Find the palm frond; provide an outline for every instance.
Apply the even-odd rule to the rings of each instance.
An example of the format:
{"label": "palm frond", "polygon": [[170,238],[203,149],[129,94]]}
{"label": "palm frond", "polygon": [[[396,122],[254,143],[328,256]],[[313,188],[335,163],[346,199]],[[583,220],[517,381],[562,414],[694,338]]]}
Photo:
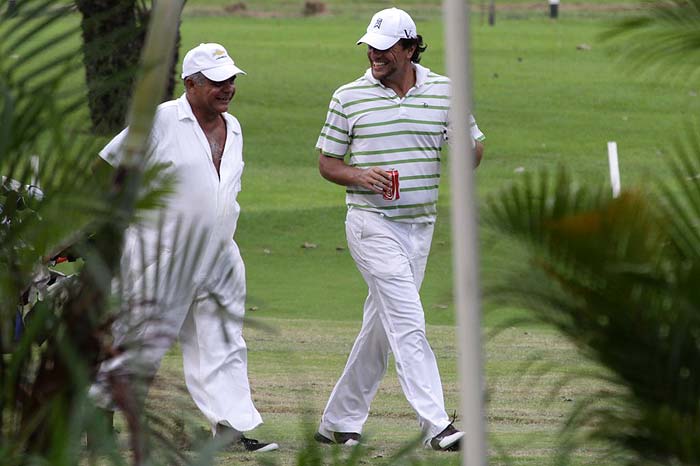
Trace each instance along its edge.
{"label": "palm frond", "polygon": [[[167,80],[162,65],[153,59],[158,56],[172,57],[179,12],[178,2],[163,2],[152,23],[154,39],[147,45],[144,86],[139,90],[140,100],[135,106],[130,146],[135,162],[127,169],[125,189],[110,190],[105,180],[93,175],[91,167],[101,143],[93,136],[84,116],[87,108],[81,61],[82,52],[79,23],[70,5],[58,0],[23,0],[10,15],[0,0],[0,130],[0,174],[4,175],[0,202],[0,349],[13,352],[0,358],[0,448],[4,460],[12,458],[16,465],[49,460],[52,464],[77,464],[85,426],[91,422],[90,405],[84,395],[96,363],[104,356],[104,340],[111,318],[106,312],[112,279],[117,271],[122,232],[138,208],[157,208],[168,189],[169,178],[161,176],[158,167],[146,169],[142,161],[152,116],[160,97],[148,87]],[[23,306],[23,294],[32,283],[39,268],[62,249],[73,243],[87,261],[85,267],[72,281],[63,283],[55,296],[47,296],[33,307],[22,334],[15,334],[15,313]],[[27,186],[38,175],[44,198],[35,203]],[[36,173],[31,160],[36,155],[40,160],[40,173]],[[112,455],[111,464],[124,464],[120,455]],[[157,188],[152,190],[140,188],[144,179]],[[85,236],[90,229],[99,233],[91,242]],[[4,189],[5,179],[12,181],[12,188]]]}
{"label": "palm frond", "polygon": [[[697,253],[697,223],[700,193],[693,177],[700,165],[700,152],[685,151],[675,166],[676,186],[664,186],[665,203],[651,193],[627,191],[615,200],[606,196],[604,187],[577,187],[561,170],[554,180],[545,172],[536,180],[528,178],[489,200],[488,221],[492,227],[527,246],[530,257],[527,273],[517,272],[507,285],[497,288],[501,298],[532,309],[538,319],[554,326],[580,349],[585,356],[606,370],[595,376],[609,387],[596,395],[607,402],[582,405],[572,415],[570,424],[577,427],[587,425],[586,438],[603,439],[644,464],[696,463],[700,458],[698,430],[687,428],[700,422],[700,293],[696,292],[700,259]],[[698,142],[690,142],[693,151]]]}
{"label": "palm frond", "polygon": [[613,41],[617,47],[616,54],[632,65],[635,71],[646,71],[659,77],[683,80],[696,79],[700,68],[700,0],[660,0],[644,2],[648,7],[642,15],[622,20],[601,36],[602,40]]}

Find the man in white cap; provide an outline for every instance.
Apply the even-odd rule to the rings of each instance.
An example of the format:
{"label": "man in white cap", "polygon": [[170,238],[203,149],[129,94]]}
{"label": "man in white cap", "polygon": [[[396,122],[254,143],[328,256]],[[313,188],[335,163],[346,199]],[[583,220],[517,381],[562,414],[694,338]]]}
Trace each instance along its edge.
{"label": "man in white cap", "polygon": [[[278,449],[278,444],[259,442],[243,435],[263,422],[252,401],[247,372],[247,350],[242,335],[245,298],[245,269],[237,246],[233,239],[240,210],[237,200],[244,163],[242,159],[242,132],[238,120],[227,111],[236,89],[235,78],[244,72],[236,66],[223,46],[207,42],[194,48],[184,56],[182,77],[186,92],[178,99],[161,104],[157,109],[151,135],[149,163],[166,165],[165,173],[174,178],[173,192],[156,214],[140,220],[127,230],[121,264],[122,310],[114,327],[115,345],[120,354],[102,364],[90,393],[99,406],[116,409],[115,386],[126,380],[142,379],[146,384],[155,374],[164,355],[178,336],[181,344],[186,385],[196,404],[210,422],[214,435],[226,435],[247,451],[262,452]],[[118,135],[99,153],[110,165],[117,166],[128,127]]]}
{"label": "man in white cap", "polygon": [[[448,136],[450,80],[419,65],[420,55],[426,48],[411,17],[399,8],[389,8],[375,14],[357,44],[367,44],[370,67],[362,77],[337,89],[331,100],[325,123],[316,145],[319,150],[319,169],[323,178],[346,187],[346,234],[350,252],[369,289],[364,306],[363,323],[342,374],[329,398],[315,439],[321,442],[354,445],[359,443],[371,402],[386,371],[389,351],[394,354],[398,377],[405,396],[416,413],[426,447],[442,451],[459,450],[463,433],[454,427],[445,409],[441,381],[435,356],[426,338],[424,313],[419,294],[431,243],[437,207],[441,148]],[[477,167],[483,154],[483,136],[472,117],[471,128]],[[392,169],[398,170],[398,175],[390,173]]]}

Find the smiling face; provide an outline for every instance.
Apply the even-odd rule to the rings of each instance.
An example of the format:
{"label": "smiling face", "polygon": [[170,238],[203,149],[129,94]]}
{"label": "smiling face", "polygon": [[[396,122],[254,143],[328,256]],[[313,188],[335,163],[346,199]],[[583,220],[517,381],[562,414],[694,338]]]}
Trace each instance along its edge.
{"label": "smiling face", "polygon": [[202,75],[201,78],[188,77],[185,82],[188,100],[195,114],[208,118],[214,118],[228,110],[229,105],[235,94],[236,89],[235,84],[235,75],[224,81],[212,81]]}
{"label": "smiling face", "polygon": [[405,50],[400,41],[387,50],[379,50],[368,45],[368,51],[367,53],[371,68],[373,77],[384,83],[389,82],[399,82],[408,73],[412,70],[411,58],[415,49],[414,45]]}

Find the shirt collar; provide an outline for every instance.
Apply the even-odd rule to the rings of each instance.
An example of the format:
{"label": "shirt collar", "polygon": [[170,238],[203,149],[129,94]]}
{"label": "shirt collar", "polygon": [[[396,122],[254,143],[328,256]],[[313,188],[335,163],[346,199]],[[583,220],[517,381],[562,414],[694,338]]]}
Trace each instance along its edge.
{"label": "shirt collar", "polygon": [[[197,121],[195,117],[190,104],[186,97],[186,93],[183,93],[181,97],[177,99],[178,117],[179,120],[184,120],[189,119],[193,121]],[[222,113],[222,114],[227,123],[227,127],[232,133],[240,134],[240,127],[234,119],[235,118],[227,112]]]}
{"label": "shirt collar", "polygon": [[178,119],[183,120],[187,119],[196,120],[191,107],[188,100],[187,101],[186,93],[183,93],[181,97],[177,101],[178,115]]}
{"label": "shirt collar", "polygon": [[414,66],[416,70],[416,87],[422,86],[427,80],[430,72],[430,69],[424,67],[419,64],[414,64]]}

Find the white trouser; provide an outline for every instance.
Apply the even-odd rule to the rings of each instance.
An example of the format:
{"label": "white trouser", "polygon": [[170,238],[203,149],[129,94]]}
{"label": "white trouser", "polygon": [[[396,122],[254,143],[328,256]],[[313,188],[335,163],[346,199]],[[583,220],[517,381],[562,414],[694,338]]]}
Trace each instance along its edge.
{"label": "white trouser", "polygon": [[[112,327],[116,346],[124,348],[123,353],[102,363],[90,392],[97,404],[106,408],[113,408],[108,386],[110,375],[129,375],[148,380],[155,375],[164,355],[179,336],[182,352],[185,381],[192,398],[214,428],[218,424],[223,424],[242,432],[249,431],[263,422],[252,401],[247,372],[247,349],[242,334],[245,294],[245,269],[236,244],[232,242],[219,250],[218,258],[214,264],[206,267],[206,278],[196,278],[178,270],[187,270],[187,260],[164,251],[144,272],[136,273],[141,250],[133,242],[124,249],[134,260],[127,275],[140,277],[128,283],[124,295],[130,302]],[[122,266],[129,267],[128,256]],[[173,267],[171,261],[182,261]]]}
{"label": "white trouser", "polygon": [[389,351],[394,354],[396,369],[403,392],[417,415],[420,427],[428,439],[441,432],[450,422],[445,410],[441,381],[435,356],[426,338],[424,315],[419,293],[424,274],[433,233],[433,225],[400,223],[387,220],[381,215],[356,209],[349,209],[346,221],[346,233],[350,251],[369,288],[369,293],[365,302],[362,327],[356,339],[343,372],[331,394],[323,414],[320,427],[322,431],[361,433],[368,416],[371,402],[386,371]]}

